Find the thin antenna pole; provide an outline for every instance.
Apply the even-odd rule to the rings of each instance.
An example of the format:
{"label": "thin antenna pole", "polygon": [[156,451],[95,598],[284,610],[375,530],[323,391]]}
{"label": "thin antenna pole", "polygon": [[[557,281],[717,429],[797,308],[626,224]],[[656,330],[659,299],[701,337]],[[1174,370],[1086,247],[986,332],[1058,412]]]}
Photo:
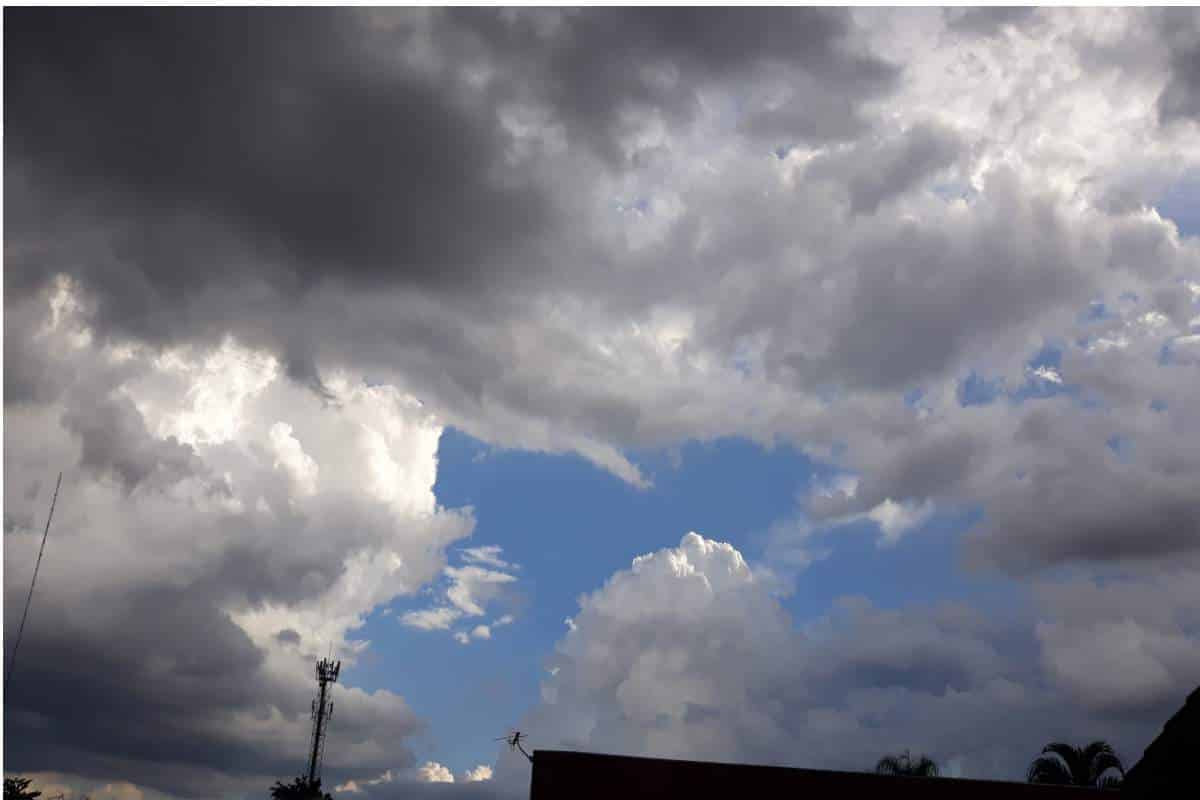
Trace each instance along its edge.
{"label": "thin antenna pole", "polygon": [[533,760],[532,755],[525,750],[521,743],[522,738],[524,738],[524,734],[519,731],[514,730],[513,732],[504,737],[497,738],[495,741],[505,741],[510,747],[510,749],[519,750],[532,764]]}
{"label": "thin antenna pole", "polygon": [[17,652],[21,641],[42,558],[62,479],[62,475],[60,471],[57,481],[37,558],[29,591],[14,646],[4,680],[4,690],[7,695],[9,682],[11,678],[15,664]]}

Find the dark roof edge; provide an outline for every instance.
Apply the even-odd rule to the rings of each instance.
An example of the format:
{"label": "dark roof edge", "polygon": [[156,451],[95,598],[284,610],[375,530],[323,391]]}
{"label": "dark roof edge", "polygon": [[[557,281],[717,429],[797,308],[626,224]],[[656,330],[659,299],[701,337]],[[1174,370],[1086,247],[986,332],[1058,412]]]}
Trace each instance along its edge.
{"label": "dark roof edge", "polygon": [[579,751],[548,749],[535,749],[532,754],[534,766],[537,766],[539,754],[549,761],[566,760],[614,760],[643,762],[664,766],[688,767],[708,769],[717,768],[763,770],[831,776],[843,776],[852,775],[858,778],[891,782],[896,780],[953,782],[968,783],[975,786],[985,785],[1008,786],[1015,784],[1025,787],[1056,790],[1077,789],[1083,792],[1095,792],[1095,788],[1040,784],[1030,784],[1020,781],[1009,781],[961,777],[930,777],[883,775],[868,771],[849,771],[827,770],[788,766],[690,760]]}

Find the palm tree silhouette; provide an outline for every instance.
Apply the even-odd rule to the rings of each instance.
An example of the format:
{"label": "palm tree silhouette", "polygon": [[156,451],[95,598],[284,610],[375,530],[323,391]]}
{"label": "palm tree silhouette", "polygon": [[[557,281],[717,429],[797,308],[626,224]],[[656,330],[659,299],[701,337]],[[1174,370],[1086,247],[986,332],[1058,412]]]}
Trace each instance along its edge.
{"label": "palm tree silhouette", "polygon": [[5,778],[3,782],[3,794],[4,800],[35,800],[42,795],[42,791],[37,791],[30,789],[31,779],[19,776]]}
{"label": "palm tree silhouette", "polygon": [[[1101,788],[1119,788],[1125,773],[1124,767],[1112,747],[1106,741],[1096,740],[1082,748],[1059,742],[1050,743],[1043,748],[1040,755],[1033,760],[1027,774],[1027,781],[1031,783],[1067,785]],[[1111,775],[1109,771],[1115,771],[1119,775]]]}
{"label": "palm tree silhouette", "polygon": [[332,796],[322,790],[320,778],[310,781],[306,776],[296,777],[290,784],[285,784],[281,781],[277,781],[270,791],[272,800],[332,800]]}
{"label": "palm tree silhouette", "polygon": [[878,761],[874,771],[879,774],[919,777],[935,777],[939,776],[939,770],[935,762],[923,754],[914,762],[907,748],[902,754],[885,756]]}

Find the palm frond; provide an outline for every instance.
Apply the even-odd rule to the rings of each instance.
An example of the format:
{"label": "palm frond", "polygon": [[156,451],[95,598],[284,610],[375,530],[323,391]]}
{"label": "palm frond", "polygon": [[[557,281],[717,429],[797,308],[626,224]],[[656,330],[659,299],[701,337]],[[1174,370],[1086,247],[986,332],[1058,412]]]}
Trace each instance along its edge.
{"label": "palm frond", "polygon": [[915,764],[911,766],[911,774],[924,777],[937,777],[939,774],[939,769],[936,763],[931,759],[923,755]]}
{"label": "palm frond", "polygon": [[1043,753],[1052,753],[1062,759],[1070,776],[1070,784],[1078,786],[1090,785],[1090,766],[1084,750],[1062,742],[1054,742],[1043,748]]}
{"label": "palm frond", "polygon": [[904,774],[904,766],[900,758],[896,756],[891,755],[881,758],[877,763],[875,769],[876,773],[880,774],[895,775]]}
{"label": "palm frond", "polygon": [[1091,762],[1091,776],[1094,783],[1098,782],[1101,777],[1106,773],[1110,771],[1116,771],[1119,775],[1124,776],[1125,772],[1123,765],[1117,755],[1113,753],[1104,753]]}
{"label": "palm frond", "polygon": [[[1124,775],[1124,768],[1118,756],[1109,744],[1102,740],[1095,740],[1082,749],[1063,742],[1053,742],[1045,746],[1031,764],[1027,774],[1027,782],[1094,787],[1117,786]],[[1105,776],[1112,771],[1118,772],[1118,776]]]}
{"label": "palm frond", "polygon": [[915,762],[907,748],[902,754],[888,755],[878,761],[874,771],[879,774],[924,777],[936,777],[940,774],[936,763],[928,757],[922,754]]}
{"label": "palm frond", "polygon": [[1027,782],[1040,784],[1067,785],[1072,785],[1072,775],[1067,765],[1059,756],[1051,754],[1038,756],[1033,760],[1027,773]]}
{"label": "palm frond", "polygon": [[1089,768],[1089,785],[1098,786],[1106,772],[1113,770],[1124,776],[1124,768],[1118,756],[1109,744],[1103,741],[1094,741],[1086,747],[1083,754]]}

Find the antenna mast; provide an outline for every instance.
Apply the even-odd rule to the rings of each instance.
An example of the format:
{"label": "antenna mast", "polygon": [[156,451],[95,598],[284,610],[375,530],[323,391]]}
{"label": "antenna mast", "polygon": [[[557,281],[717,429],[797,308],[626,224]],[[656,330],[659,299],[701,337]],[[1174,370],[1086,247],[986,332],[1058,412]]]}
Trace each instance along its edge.
{"label": "antenna mast", "polygon": [[310,785],[319,779],[320,772],[328,723],[332,716],[333,704],[328,698],[328,685],[337,682],[341,662],[330,659],[321,659],[316,666],[316,678],[318,682],[318,693],[312,704],[313,727],[308,772],[308,778]]}
{"label": "antenna mast", "polygon": [[6,694],[15,664],[16,657],[23,633],[35,586],[42,558],[62,479],[62,475],[60,471],[57,481],[46,523],[27,599],[6,673],[4,681],[4,690]]}

